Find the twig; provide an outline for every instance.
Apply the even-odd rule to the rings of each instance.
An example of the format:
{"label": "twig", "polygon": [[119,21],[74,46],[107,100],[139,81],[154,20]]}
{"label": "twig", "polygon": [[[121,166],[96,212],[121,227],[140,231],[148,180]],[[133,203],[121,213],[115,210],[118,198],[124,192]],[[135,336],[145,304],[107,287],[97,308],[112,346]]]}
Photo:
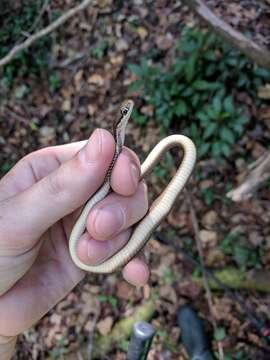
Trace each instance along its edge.
{"label": "twig", "polygon": [[[193,229],[197,248],[201,265],[203,276],[203,284],[205,289],[206,295],[207,300],[210,313],[211,319],[215,333],[216,333],[217,329],[217,324],[214,316],[213,305],[213,301],[211,291],[208,282],[207,274],[206,274],[204,261],[203,259],[203,255],[202,244],[199,232],[200,231],[197,216],[195,210],[191,193],[187,190],[186,189],[185,193],[188,203],[190,210]],[[224,358],[224,354],[222,344],[219,340],[218,342],[219,360],[223,360]]]}
{"label": "twig", "polygon": [[22,43],[13,47],[8,54],[1,59],[0,60],[0,67],[5,65],[11,61],[15,56],[17,53],[28,48],[30,46],[36,41],[42,37],[47,35],[59,27],[72,17],[89,6],[92,0],[84,0],[78,5],[73,8],[70,9],[65,13],[49,25],[36,33],[32,35]]}
{"label": "twig", "polygon": [[270,152],[267,152],[258,159],[253,165],[248,167],[252,170],[241,185],[227,193],[227,196],[236,202],[241,201],[247,199],[251,196],[252,192],[259,188],[270,176]]}
{"label": "twig", "polygon": [[215,15],[205,3],[201,0],[181,0],[211,26],[215,32],[216,32],[221,36],[228,42],[238,49],[248,57],[258,64],[263,67],[270,68],[270,53],[267,49],[262,46],[260,46],[253,41],[247,38],[241,33],[235,29]]}
{"label": "twig", "polygon": [[97,309],[95,312],[94,317],[92,323],[91,330],[89,330],[88,341],[88,352],[87,350],[88,356],[88,360],[92,360],[93,351],[93,347],[94,333],[96,327],[97,321],[100,315],[101,310],[100,303],[101,302],[97,302]]}

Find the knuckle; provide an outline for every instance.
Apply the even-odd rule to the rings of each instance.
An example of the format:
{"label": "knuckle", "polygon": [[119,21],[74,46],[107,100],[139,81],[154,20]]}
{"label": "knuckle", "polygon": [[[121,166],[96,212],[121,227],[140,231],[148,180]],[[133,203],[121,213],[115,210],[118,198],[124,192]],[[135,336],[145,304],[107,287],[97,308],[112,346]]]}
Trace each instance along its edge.
{"label": "knuckle", "polygon": [[65,188],[63,182],[63,180],[58,171],[57,171],[48,175],[48,189],[50,194],[54,196],[58,196],[63,192]]}

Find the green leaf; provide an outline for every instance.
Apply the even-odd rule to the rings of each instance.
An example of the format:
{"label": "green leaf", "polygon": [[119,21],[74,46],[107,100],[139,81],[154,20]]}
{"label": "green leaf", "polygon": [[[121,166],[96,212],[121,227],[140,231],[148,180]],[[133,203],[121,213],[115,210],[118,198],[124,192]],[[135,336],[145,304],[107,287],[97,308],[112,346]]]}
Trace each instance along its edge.
{"label": "green leaf", "polygon": [[191,82],[195,74],[196,70],[196,64],[198,56],[197,52],[194,52],[189,58],[186,64],[185,70],[185,74],[187,82]]}
{"label": "green leaf", "polygon": [[226,332],[225,328],[221,327],[219,327],[215,330],[214,337],[216,341],[222,341],[226,336]]}
{"label": "green leaf", "polygon": [[177,103],[177,104],[174,108],[174,113],[175,111],[176,115],[181,116],[185,116],[187,114],[188,110],[188,108],[186,102],[184,100],[180,99]]}
{"label": "green leaf", "polygon": [[234,108],[233,99],[232,95],[230,95],[226,97],[223,102],[224,108],[227,112],[232,114],[234,112]]}
{"label": "green leaf", "polygon": [[202,121],[200,122],[207,124],[209,120],[209,118],[207,114],[201,111],[200,111],[196,113],[196,117]]}
{"label": "green leaf", "polygon": [[235,136],[233,132],[228,128],[226,127],[222,127],[220,130],[220,135],[221,139],[225,141],[230,144],[234,144],[235,140]]}
{"label": "green leaf", "polygon": [[200,158],[206,155],[210,148],[210,143],[206,143],[206,142],[202,144],[198,147],[198,157]]}
{"label": "green leaf", "polygon": [[214,110],[218,117],[219,113],[220,115],[221,109],[221,100],[219,96],[215,96],[213,100],[213,104],[212,102],[213,108]]}
{"label": "green leaf", "polygon": [[134,82],[129,86],[128,91],[129,95],[130,94],[137,91],[138,90],[142,87],[143,83],[141,80],[139,80]]}
{"label": "green leaf", "polygon": [[218,126],[218,124],[214,122],[213,122],[208,125],[203,133],[203,139],[206,140],[212,136],[215,132]]}
{"label": "green leaf", "polygon": [[222,153],[223,153],[225,157],[229,157],[231,153],[231,149],[229,145],[225,143],[222,143],[221,147]]}
{"label": "green leaf", "polygon": [[198,134],[198,128],[196,124],[194,123],[193,122],[190,128],[190,135],[192,138],[196,138]]}
{"label": "green leaf", "polygon": [[15,96],[17,99],[21,99],[25,97],[25,96],[29,94],[30,90],[28,86],[24,84],[20,86],[15,89]]}
{"label": "green leaf", "polygon": [[204,80],[197,80],[192,83],[192,85],[193,89],[198,90],[202,90],[200,91],[207,90],[215,90],[219,88],[220,88],[220,84],[215,82],[208,82]]}
{"label": "green leaf", "polygon": [[218,141],[217,141],[213,143],[212,146],[212,154],[214,158],[219,158],[221,154],[221,143]]}
{"label": "green leaf", "polygon": [[131,71],[133,73],[139,77],[143,76],[142,75],[142,69],[139,65],[135,64],[128,64],[128,67]]}

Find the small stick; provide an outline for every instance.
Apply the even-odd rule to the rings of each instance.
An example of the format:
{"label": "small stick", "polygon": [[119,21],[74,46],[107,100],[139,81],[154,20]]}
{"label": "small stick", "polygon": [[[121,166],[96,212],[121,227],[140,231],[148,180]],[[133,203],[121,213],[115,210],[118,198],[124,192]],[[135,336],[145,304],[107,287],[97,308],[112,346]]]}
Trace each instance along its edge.
{"label": "small stick", "polygon": [[[203,274],[203,282],[206,294],[206,296],[210,313],[211,319],[215,333],[216,333],[217,328],[217,324],[214,316],[212,295],[208,282],[207,274],[206,274],[204,261],[203,258],[202,242],[200,236],[199,231],[200,231],[197,217],[191,193],[187,190],[185,191],[186,199],[187,199],[190,210],[193,229],[197,248],[198,249],[199,257]],[[224,354],[222,344],[219,340],[218,343],[219,360],[224,360]]]}
{"label": "small stick", "polygon": [[89,329],[88,346],[88,360],[92,360],[93,351],[93,347],[94,333],[98,319],[100,315],[101,310],[100,305],[100,304],[98,301],[97,309],[95,312],[92,325],[90,331]]}

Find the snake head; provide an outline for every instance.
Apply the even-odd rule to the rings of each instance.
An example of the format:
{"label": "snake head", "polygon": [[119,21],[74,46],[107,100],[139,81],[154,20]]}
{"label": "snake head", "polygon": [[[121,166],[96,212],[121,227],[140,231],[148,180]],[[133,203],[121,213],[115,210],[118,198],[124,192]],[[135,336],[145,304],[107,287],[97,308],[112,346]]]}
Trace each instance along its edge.
{"label": "snake head", "polygon": [[114,122],[113,127],[113,134],[116,141],[116,143],[120,144],[121,148],[124,143],[126,126],[130,117],[134,106],[134,102],[131,100],[126,100],[122,105],[120,109],[120,117]]}

